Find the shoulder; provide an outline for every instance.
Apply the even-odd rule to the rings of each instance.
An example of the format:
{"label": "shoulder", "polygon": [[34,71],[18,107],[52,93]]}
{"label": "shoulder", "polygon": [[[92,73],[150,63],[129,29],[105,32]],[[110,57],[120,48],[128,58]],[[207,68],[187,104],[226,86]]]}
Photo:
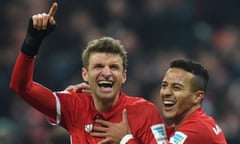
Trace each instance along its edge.
{"label": "shoulder", "polygon": [[214,118],[208,115],[203,112],[199,113],[196,113],[192,116],[191,116],[185,120],[181,126],[179,127],[186,129],[190,129],[193,125],[195,129],[198,128],[200,128],[196,130],[198,131],[201,131],[206,133],[207,132],[214,132],[212,131],[216,126],[217,125],[216,121],[213,119]]}
{"label": "shoulder", "polygon": [[127,95],[126,100],[127,107],[129,107],[143,110],[143,111],[151,109],[152,110],[156,110],[158,111],[156,106],[151,102],[143,98],[134,96],[128,96]]}
{"label": "shoulder", "polygon": [[[200,141],[203,142],[211,142],[221,134],[222,132],[221,128],[219,127],[213,118],[203,113],[204,114],[199,115],[195,117],[191,117],[184,121],[182,125],[178,128],[177,133],[174,134],[178,136],[176,137],[181,137],[186,139],[187,141],[192,142]],[[173,136],[175,137],[177,136]]]}
{"label": "shoulder", "polygon": [[151,118],[153,119],[157,119],[163,121],[163,119],[160,114],[159,110],[157,108],[152,102],[146,100],[146,99],[138,97],[127,97],[126,102],[126,106],[128,113],[131,113],[130,116],[132,115],[136,116],[137,115],[143,119],[150,120]]}
{"label": "shoulder", "polygon": [[79,93],[68,91],[57,91],[53,93],[55,94],[54,95],[60,99],[61,101],[65,101],[66,103],[66,101],[77,102],[84,102],[84,103],[88,101],[91,101],[91,96],[84,93]]}

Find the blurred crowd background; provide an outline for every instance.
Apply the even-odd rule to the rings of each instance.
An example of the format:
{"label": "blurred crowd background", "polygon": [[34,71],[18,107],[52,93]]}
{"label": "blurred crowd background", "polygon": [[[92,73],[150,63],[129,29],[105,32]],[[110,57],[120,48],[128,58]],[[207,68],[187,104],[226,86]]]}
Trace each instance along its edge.
{"label": "blurred crowd background", "polygon": [[[170,61],[175,58],[192,58],[199,61],[209,70],[210,78],[207,95],[204,101],[204,109],[209,115],[213,116],[223,129],[229,144],[240,144],[240,138],[240,52],[240,0],[65,0],[67,1],[55,0],[59,3],[59,8],[56,14],[57,28],[43,43],[39,54],[36,61],[34,80],[35,80],[54,90],[62,90],[68,86],[82,81],[81,74],[81,53],[88,41],[103,36],[111,36],[121,40],[128,52],[129,59],[128,70],[128,79],[123,89],[130,95],[143,97],[153,102],[158,106],[159,101],[158,96],[161,79]],[[15,94],[8,87],[13,66],[25,35],[29,19],[33,14],[47,12],[53,1],[51,0],[1,0],[0,5],[0,104],[0,144],[65,144],[69,139],[65,130],[59,127],[53,127],[48,124],[44,116],[24,102]]]}

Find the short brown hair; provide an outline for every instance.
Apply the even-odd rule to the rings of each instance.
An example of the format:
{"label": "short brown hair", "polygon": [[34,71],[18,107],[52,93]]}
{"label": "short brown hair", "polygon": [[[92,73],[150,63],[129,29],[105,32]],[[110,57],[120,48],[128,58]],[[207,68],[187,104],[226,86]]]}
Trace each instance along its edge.
{"label": "short brown hair", "polygon": [[111,37],[101,37],[101,38],[90,41],[87,46],[84,50],[82,54],[83,67],[87,68],[89,64],[89,58],[92,53],[104,53],[119,54],[121,56],[123,63],[123,68],[126,69],[127,67],[127,53],[120,41],[115,39]]}

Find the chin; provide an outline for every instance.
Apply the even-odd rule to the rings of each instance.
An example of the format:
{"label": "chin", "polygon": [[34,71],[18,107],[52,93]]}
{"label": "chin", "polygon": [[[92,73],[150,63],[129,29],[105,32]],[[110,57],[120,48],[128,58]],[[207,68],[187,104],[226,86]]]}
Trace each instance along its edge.
{"label": "chin", "polygon": [[113,94],[109,94],[111,93],[107,94],[101,94],[98,96],[102,99],[113,99],[114,98]]}
{"label": "chin", "polygon": [[174,119],[174,114],[167,112],[163,112],[164,119],[165,118],[171,120],[173,117]]}

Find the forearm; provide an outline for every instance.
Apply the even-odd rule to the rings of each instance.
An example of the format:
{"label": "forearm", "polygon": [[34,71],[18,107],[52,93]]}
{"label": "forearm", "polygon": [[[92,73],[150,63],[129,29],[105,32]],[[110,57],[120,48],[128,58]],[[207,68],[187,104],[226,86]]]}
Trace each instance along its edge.
{"label": "forearm", "polygon": [[34,57],[25,55],[26,54],[20,53],[16,61],[16,63],[13,70],[12,75],[10,82],[10,88],[20,96],[27,102],[34,107],[48,115],[54,116],[56,111],[55,104],[55,99],[52,93],[52,91],[41,85],[37,83],[32,80],[33,75],[34,63]]}

